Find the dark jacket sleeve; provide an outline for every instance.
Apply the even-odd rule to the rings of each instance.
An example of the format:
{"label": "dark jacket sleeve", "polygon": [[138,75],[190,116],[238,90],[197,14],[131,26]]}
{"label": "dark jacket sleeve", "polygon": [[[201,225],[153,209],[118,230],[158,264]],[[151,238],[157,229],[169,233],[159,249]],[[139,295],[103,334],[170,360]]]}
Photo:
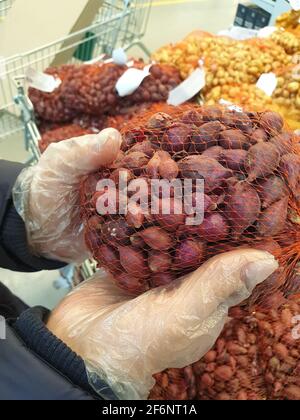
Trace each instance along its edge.
{"label": "dark jacket sleeve", "polygon": [[[90,400],[99,399],[93,390],[89,383],[83,360],[48,330],[45,324],[49,311],[43,308],[29,308],[0,283],[0,400]],[[54,269],[65,265],[60,263],[32,256],[28,248],[24,223],[14,208],[11,196],[11,191],[16,179],[23,167],[22,165],[0,160],[0,267],[27,272],[45,269]],[[101,388],[104,399],[115,399],[113,394],[109,387],[99,379],[95,378],[97,382],[97,389]],[[5,321],[4,316],[11,319]]]}
{"label": "dark jacket sleeve", "polygon": [[[13,295],[0,283],[0,400],[91,400],[100,398],[94,391],[89,382],[83,360],[66,345],[49,331],[45,324],[50,312],[43,307],[29,308]],[[108,386],[98,378],[94,377],[97,382],[97,389],[102,389],[101,396],[106,399],[115,399],[114,395]],[[1,314],[11,318],[5,321]]]}
{"label": "dark jacket sleeve", "polygon": [[8,326],[6,333],[6,340],[0,340],[0,365],[1,369],[0,374],[0,400],[93,400],[93,396],[68,380],[59,372],[48,365],[47,361],[44,361],[28,349],[12,328]]}
{"label": "dark jacket sleeve", "polygon": [[66,264],[49,260],[32,255],[28,247],[26,231],[24,223],[22,219],[15,210],[11,196],[11,192],[16,179],[24,167],[24,165],[0,160],[0,267],[21,272],[32,272],[42,270],[49,270],[61,268]]}

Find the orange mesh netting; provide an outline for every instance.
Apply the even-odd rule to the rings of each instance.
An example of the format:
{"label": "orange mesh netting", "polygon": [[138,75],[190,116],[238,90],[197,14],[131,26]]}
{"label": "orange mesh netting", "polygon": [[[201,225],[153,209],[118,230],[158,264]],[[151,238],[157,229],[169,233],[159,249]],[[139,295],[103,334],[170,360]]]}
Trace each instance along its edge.
{"label": "orange mesh netting", "polygon": [[[294,268],[299,258],[299,230],[298,221],[300,198],[300,156],[294,152],[297,136],[284,129],[284,122],[280,115],[273,112],[255,113],[237,112],[215,107],[205,108],[188,105],[182,108],[165,107],[170,113],[145,114],[136,118],[123,129],[123,150],[113,166],[89,177],[82,187],[82,212],[86,225],[87,242],[96,260],[111,271],[119,284],[133,292],[139,292],[166,282],[193,270],[209,257],[237,246],[250,245],[270,248],[279,257],[287,273]],[[109,178],[117,181],[120,172],[126,175],[131,183],[140,178],[147,182],[154,178],[169,180],[205,179],[205,195],[204,199],[205,215],[204,222],[198,226],[186,226],[186,213],[176,211],[181,204],[175,196],[170,199],[171,214],[164,214],[161,210],[166,199],[160,190],[158,215],[127,209],[127,215],[97,214],[96,204],[103,191],[96,192],[96,182],[103,178]],[[146,201],[151,208],[148,195],[137,205],[144,206]]]}
{"label": "orange mesh netting", "polygon": [[220,102],[220,100],[224,100],[236,105],[257,110],[270,109],[274,110],[275,106],[271,97],[267,96],[262,90],[258,88],[254,85],[242,84],[239,85],[233,84],[230,85],[226,84],[224,85],[216,86],[204,95],[205,104],[209,106],[214,105],[218,105]]}
{"label": "orange mesh netting", "polygon": [[250,84],[255,84],[260,76],[266,72],[276,71],[292,63],[292,57],[287,55],[283,47],[271,39],[253,39],[240,41],[224,37],[194,32],[181,42],[162,47],[153,54],[153,58],[156,62],[174,65],[180,72],[181,76],[185,79],[198,65],[200,59],[204,61],[204,66],[207,74],[205,91],[209,91],[213,87],[226,84],[228,85],[245,83]]}
{"label": "orange mesh netting", "polygon": [[58,68],[49,68],[44,72],[48,74],[60,79],[62,83],[60,85],[54,92],[50,93],[45,93],[35,89],[29,88],[28,94],[34,106],[35,111],[36,115],[47,121],[58,122],[67,122],[71,120],[75,117],[76,113],[72,110],[66,107],[63,98],[63,93],[64,85],[69,79],[72,73],[73,69],[73,65],[65,65]]}
{"label": "orange mesh netting", "polygon": [[282,14],[277,18],[276,22],[276,26],[287,29],[288,30],[296,30],[300,25],[299,26],[300,15],[300,11],[293,10],[289,10],[291,11]]}
{"label": "orange mesh netting", "polygon": [[126,108],[124,107],[121,114],[104,115],[96,116],[85,114],[78,115],[73,121],[72,124],[64,123],[53,123],[42,120],[40,120],[38,126],[42,134],[39,144],[40,151],[43,153],[51,143],[55,143],[76,137],[99,132],[104,129],[109,127],[114,128],[120,131],[129,122],[148,109],[154,112],[158,109],[162,109],[162,107],[167,106],[163,103],[151,104],[147,103],[143,103],[138,105]]}

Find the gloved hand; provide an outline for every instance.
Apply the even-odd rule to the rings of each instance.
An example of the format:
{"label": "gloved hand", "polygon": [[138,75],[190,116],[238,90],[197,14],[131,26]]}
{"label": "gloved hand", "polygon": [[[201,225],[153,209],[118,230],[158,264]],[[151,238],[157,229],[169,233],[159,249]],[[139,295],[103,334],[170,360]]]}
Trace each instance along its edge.
{"label": "gloved hand", "polygon": [[214,344],[221,332],[228,316],[228,309],[249,297],[256,285],[262,282],[278,268],[278,264],[271,254],[261,251],[243,249],[214,257],[192,274],[165,287],[153,289],[135,299],[117,289],[109,275],[99,273],[92,279],[83,284],[71,293],[53,312],[48,323],[48,328],[63,341],[85,361],[90,381],[101,394],[94,381],[95,374],[106,382],[120,399],[146,399],[154,383],[152,375],[168,368],[180,368],[198,361]]}
{"label": "gloved hand", "polygon": [[67,262],[81,262],[89,255],[84,242],[82,224],[80,220],[79,184],[82,177],[114,161],[120,149],[122,139],[118,131],[114,129],[106,129],[98,134],[85,136],[50,145],[39,161],[37,165],[25,169],[18,178],[13,193],[15,207],[25,222],[28,235],[28,241],[33,253],[47,258]]}

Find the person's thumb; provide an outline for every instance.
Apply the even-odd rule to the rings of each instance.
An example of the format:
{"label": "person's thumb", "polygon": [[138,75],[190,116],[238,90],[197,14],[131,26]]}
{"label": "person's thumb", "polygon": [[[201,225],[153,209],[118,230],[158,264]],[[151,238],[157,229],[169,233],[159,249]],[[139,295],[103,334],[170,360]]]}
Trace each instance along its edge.
{"label": "person's thumb", "polygon": [[136,298],[125,302],[110,313],[104,316],[100,328],[98,323],[94,333],[102,344],[97,349],[98,354],[89,360],[93,360],[93,369],[105,372],[105,379],[120,398],[145,398],[153,384],[152,375],[167,368],[181,368],[197,361],[214,345],[226,321],[229,306],[235,305],[250,296],[254,287],[272,274],[277,269],[278,264],[272,255],[262,251],[243,249],[214,257],[203,265],[191,275],[173,282],[169,286],[151,290]]}
{"label": "person's thumb", "polygon": [[122,139],[121,134],[116,130],[112,128],[106,128],[98,134],[93,134],[56,143],[51,144],[42,156],[39,164],[41,168],[51,168],[53,172],[64,177],[66,181],[71,182],[76,181],[78,178],[93,172],[112,163],[116,159],[121,147]]}
{"label": "person's thumb", "polygon": [[185,310],[198,317],[205,318],[211,313],[215,311],[220,304],[227,302],[230,307],[238,304],[250,296],[254,288],[260,283],[267,279],[278,267],[278,263],[272,255],[266,252],[252,249],[241,249],[214,257],[204,264],[197,270],[182,284],[180,292],[184,298],[185,306]]}
{"label": "person's thumb", "polygon": [[159,317],[161,328],[156,330],[156,340],[147,344],[143,350],[151,359],[151,354],[159,354],[159,358],[155,359],[152,368],[155,371],[163,370],[167,367],[183,367],[200,359],[213,345],[221,332],[227,317],[229,307],[237,305],[249,297],[256,285],[267,279],[278,267],[278,263],[272,255],[266,252],[249,249],[243,249],[216,256],[208,261],[192,274],[159,292],[151,291],[146,294],[142,305],[144,308],[147,294],[148,300],[147,316],[144,324],[144,328],[151,330],[151,325],[156,325]]}

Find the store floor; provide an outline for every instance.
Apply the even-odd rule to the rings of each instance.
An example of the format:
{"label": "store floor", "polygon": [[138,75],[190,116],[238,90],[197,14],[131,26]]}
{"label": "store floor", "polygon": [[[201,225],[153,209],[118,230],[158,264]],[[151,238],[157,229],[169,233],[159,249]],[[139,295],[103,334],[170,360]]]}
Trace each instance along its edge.
{"label": "store floor", "polygon": [[[220,30],[227,28],[232,23],[234,18],[238,0],[162,0],[156,1],[154,0],[147,31],[144,40],[145,45],[152,51],[167,43],[179,41],[190,32],[197,29],[202,29],[216,33]],[[52,308],[62,297],[66,293],[65,289],[56,290],[53,286],[53,282],[58,278],[59,274],[57,273],[20,274],[16,273],[12,274],[4,270],[0,270],[0,279],[6,279],[5,283],[16,293],[24,299],[29,304],[33,305],[40,304]],[[23,161],[26,156],[23,146],[22,136],[13,136],[0,142],[0,157],[18,161]],[[133,49],[132,54],[140,54],[139,50]]]}

